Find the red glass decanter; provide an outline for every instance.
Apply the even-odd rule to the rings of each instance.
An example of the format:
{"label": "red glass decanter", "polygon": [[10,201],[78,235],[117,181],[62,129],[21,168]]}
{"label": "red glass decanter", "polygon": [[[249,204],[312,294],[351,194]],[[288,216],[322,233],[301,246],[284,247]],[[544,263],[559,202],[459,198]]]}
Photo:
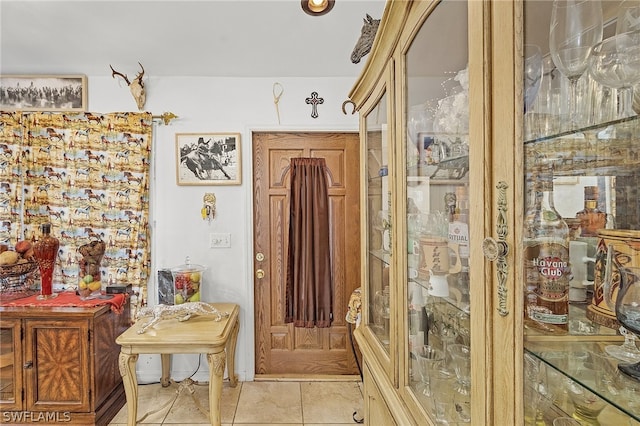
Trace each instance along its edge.
{"label": "red glass decanter", "polygon": [[41,281],[41,293],[37,297],[38,300],[44,300],[56,297],[58,295],[52,291],[53,274],[59,247],[59,240],[51,235],[51,223],[44,223],[41,226],[42,237],[33,244],[34,256],[39,266]]}

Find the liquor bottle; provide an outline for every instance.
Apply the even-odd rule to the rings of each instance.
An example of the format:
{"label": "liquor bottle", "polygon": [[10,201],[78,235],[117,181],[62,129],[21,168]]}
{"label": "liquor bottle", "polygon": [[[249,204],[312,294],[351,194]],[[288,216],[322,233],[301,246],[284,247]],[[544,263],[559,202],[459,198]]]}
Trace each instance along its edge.
{"label": "liquor bottle", "polygon": [[469,202],[467,188],[462,186],[456,188],[455,194],[457,203],[449,225],[448,239],[451,244],[458,244],[459,256],[463,269],[468,269],[469,263],[469,255],[470,251],[469,244],[469,227],[468,220]]}
{"label": "liquor bottle", "polygon": [[450,254],[453,250],[457,252],[457,256],[452,255],[450,262],[452,266],[456,260],[460,262],[460,268],[457,268],[460,272],[450,277],[450,285],[460,291],[462,295],[461,302],[468,303],[469,287],[469,257],[470,253],[469,240],[469,226],[468,222],[469,200],[467,187],[463,186],[458,186],[455,191],[455,197],[457,202],[453,216],[449,224],[448,235]]}
{"label": "liquor bottle", "polygon": [[525,217],[524,236],[525,298],[525,324],[548,332],[562,334],[568,330],[568,315],[569,307],[568,298],[570,274],[569,259],[569,228],[554,206],[553,193],[553,172],[551,168],[538,168],[532,174],[533,199]]}
{"label": "liquor bottle", "polygon": [[605,212],[598,210],[597,206],[598,196],[599,194],[597,186],[584,186],[584,209],[576,213],[576,217],[580,219],[581,235],[583,237],[597,237],[599,229],[603,229],[606,228],[607,216]]}
{"label": "liquor bottle", "polygon": [[42,237],[33,244],[34,257],[38,263],[41,281],[41,293],[37,297],[38,300],[43,300],[53,298],[58,295],[52,291],[52,282],[54,269],[59,247],[59,240],[51,235],[51,223],[44,223],[41,226]]}

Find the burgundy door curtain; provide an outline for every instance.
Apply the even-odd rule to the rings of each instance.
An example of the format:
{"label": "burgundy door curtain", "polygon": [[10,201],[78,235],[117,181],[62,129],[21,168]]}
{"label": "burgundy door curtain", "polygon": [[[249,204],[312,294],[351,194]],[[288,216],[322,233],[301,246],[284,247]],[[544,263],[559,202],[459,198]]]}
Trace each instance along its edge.
{"label": "burgundy door curtain", "polygon": [[295,327],[314,328],[330,327],[332,319],[333,291],[332,272],[331,265],[329,203],[326,175],[325,158],[291,158],[290,216],[288,258],[286,285],[285,323],[293,323]]}

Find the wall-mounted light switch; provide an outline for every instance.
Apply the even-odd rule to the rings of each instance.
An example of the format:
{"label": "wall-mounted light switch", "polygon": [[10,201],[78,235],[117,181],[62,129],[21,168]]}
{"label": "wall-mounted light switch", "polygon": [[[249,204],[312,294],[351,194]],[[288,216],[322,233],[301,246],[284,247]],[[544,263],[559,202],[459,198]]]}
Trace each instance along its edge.
{"label": "wall-mounted light switch", "polygon": [[227,248],[231,246],[231,233],[209,233],[210,241],[210,248]]}

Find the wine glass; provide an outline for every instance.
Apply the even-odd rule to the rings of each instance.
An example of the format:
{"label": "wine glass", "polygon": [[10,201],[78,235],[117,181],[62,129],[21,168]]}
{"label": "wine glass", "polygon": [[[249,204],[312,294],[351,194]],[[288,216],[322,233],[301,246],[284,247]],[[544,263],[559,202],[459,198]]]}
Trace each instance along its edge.
{"label": "wine glass", "polygon": [[620,34],[631,31],[640,30],[640,0],[623,0],[619,7],[616,22],[616,34]]}
{"label": "wine glass", "polygon": [[536,45],[530,44],[524,46],[524,55],[525,59],[524,66],[524,75],[523,79],[524,85],[524,111],[525,113],[529,111],[537,95],[542,80],[543,72],[543,63],[541,49]]}
{"label": "wine glass", "polygon": [[618,89],[618,97],[619,95],[617,118],[624,118],[637,115],[633,109],[633,86],[640,81],[640,30],[615,35],[593,46],[589,63],[591,75],[596,81],[604,86]]}
{"label": "wine glass", "polygon": [[[635,362],[640,362],[640,353],[635,344],[636,338],[634,334],[626,330],[624,326],[620,326],[620,332],[625,338],[623,345],[608,345],[604,347],[605,352],[615,358],[624,362],[630,363]],[[609,307],[614,307],[618,301],[613,300],[613,293],[616,288],[620,292],[620,284],[621,274],[613,272],[615,253],[614,244],[609,244],[607,248],[606,261],[606,267],[605,274],[603,278],[605,301]]]}
{"label": "wine glass", "polygon": [[470,369],[471,365],[470,354],[470,347],[462,344],[453,344],[448,347],[448,350],[451,356],[451,359],[457,379],[456,391],[463,395],[470,395],[471,373]]}
{"label": "wine glass", "polygon": [[387,346],[389,343],[389,324],[391,308],[390,307],[390,298],[389,287],[385,286],[384,290],[376,292],[374,296],[374,310],[375,318],[382,323],[380,331],[381,333],[381,342]]}
{"label": "wine glass", "polygon": [[[615,309],[616,317],[621,324],[628,330],[636,334],[640,334],[640,268],[636,267],[620,267],[621,280],[616,300]],[[629,376],[640,381],[640,362],[633,364],[619,364],[618,369]]]}
{"label": "wine glass", "polygon": [[432,395],[431,377],[435,376],[439,371],[444,360],[444,354],[441,350],[429,345],[418,346],[416,350],[416,356],[423,386],[423,394],[428,397]]}
{"label": "wine glass", "polygon": [[603,25],[602,7],[600,0],[553,0],[549,38],[550,51],[553,62],[563,75],[569,79],[569,105],[570,123],[574,129],[578,124],[575,116],[577,108],[577,84],[579,79],[587,69],[590,52],[595,45],[602,41]]}

